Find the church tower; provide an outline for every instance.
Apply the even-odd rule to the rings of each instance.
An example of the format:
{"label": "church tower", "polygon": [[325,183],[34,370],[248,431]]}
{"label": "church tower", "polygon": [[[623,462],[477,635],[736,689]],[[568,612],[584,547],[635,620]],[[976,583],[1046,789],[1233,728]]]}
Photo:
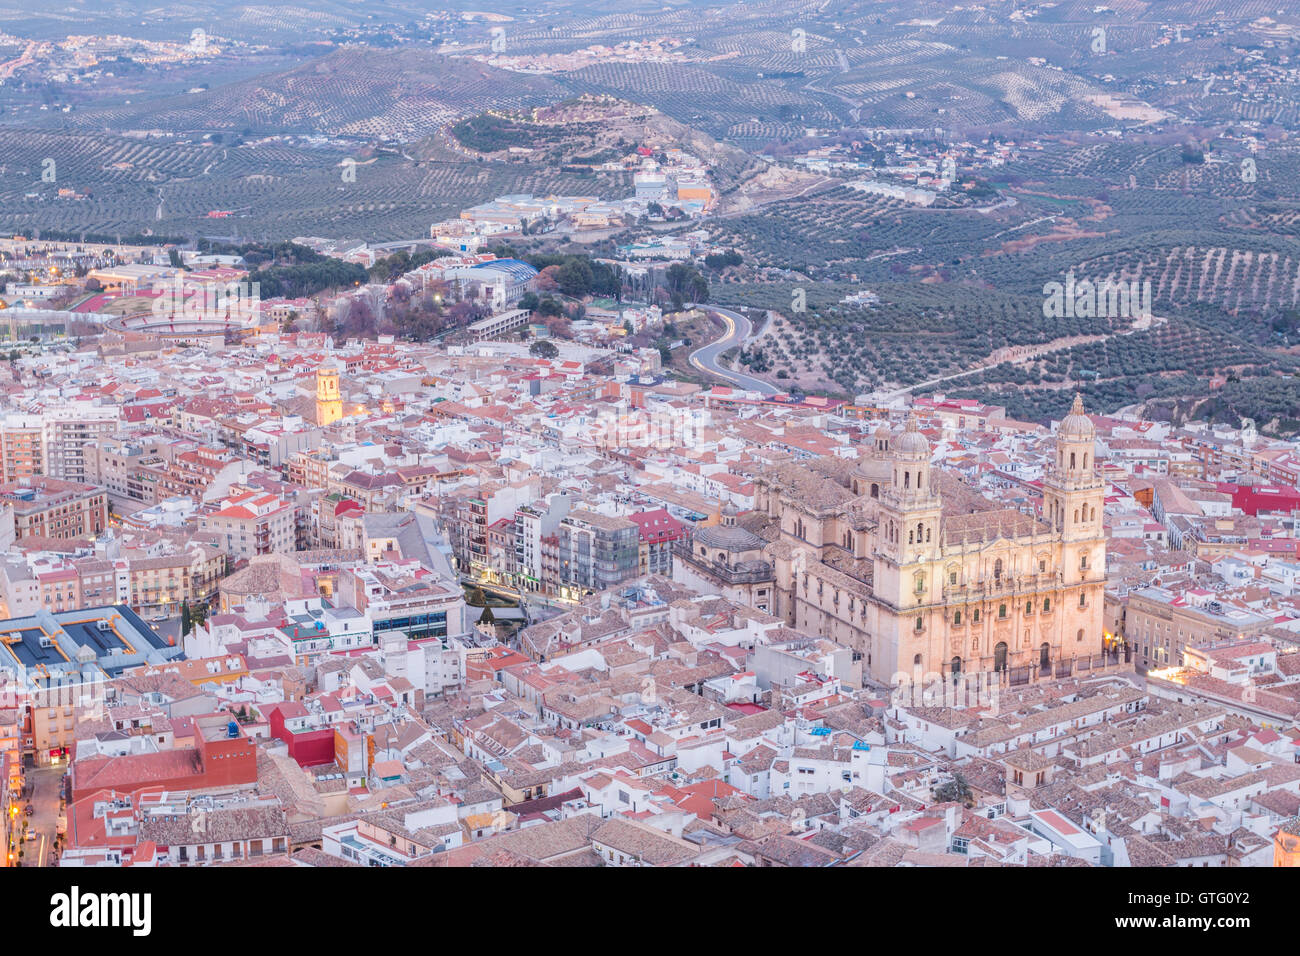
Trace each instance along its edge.
{"label": "church tower", "polygon": [[329,365],[320,367],[316,374],[316,424],[323,427],[342,419],[342,404],[340,388],[340,372],[336,366]]}
{"label": "church tower", "polygon": [[875,590],[900,609],[930,602],[930,596],[941,589],[940,583],[931,579],[930,566],[941,554],[940,527],[941,503],[931,464],[932,448],[920,430],[916,415],[912,414],[890,457],[891,472],[889,485],[881,491],[874,582]]}
{"label": "church tower", "polygon": [[1071,411],[1062,421],[1058,430],[1052,463],[1043,481],[1043,517],[1061,543],[1063,582],[1068,585],[1096,578],[1097,573],[1104,572],[1105,542],[1103,519],[1105,486],[1095,466],[1095,428],[1085,413],[1081,397],[1076,395]]}

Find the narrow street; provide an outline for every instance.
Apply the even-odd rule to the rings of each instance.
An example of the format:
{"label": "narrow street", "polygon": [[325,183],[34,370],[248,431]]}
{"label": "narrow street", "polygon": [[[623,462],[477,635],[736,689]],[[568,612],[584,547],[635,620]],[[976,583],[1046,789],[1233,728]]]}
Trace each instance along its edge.
{"label": "narrow street", "polygon": [[29,790],[28,804],[33,807],[33,814],[28,817],[28,832],[36,834],[36,839],[21,843],[25,851],[22,862],[24,866],[51,866],[51,857],[59,813],[61,784],[66,767],[62,764],[58,766],[29,769],[26,773],[26,779]]}

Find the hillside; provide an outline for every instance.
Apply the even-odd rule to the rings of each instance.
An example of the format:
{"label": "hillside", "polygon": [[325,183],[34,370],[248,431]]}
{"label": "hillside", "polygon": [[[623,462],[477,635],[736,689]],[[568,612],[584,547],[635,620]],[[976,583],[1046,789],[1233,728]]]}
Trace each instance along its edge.
{"label": "hillside", "polygon": [[550,78],[526,76],[412,47],[381,51],[350,45],[288,70],[241,80],[200,93],[179,95],[73,114],[63,121],[80,130],[247,131],[254,133],[308,133],[366,138],[415,139],[453,121],[493,107],[531,106],[562,99],[567,92]]}

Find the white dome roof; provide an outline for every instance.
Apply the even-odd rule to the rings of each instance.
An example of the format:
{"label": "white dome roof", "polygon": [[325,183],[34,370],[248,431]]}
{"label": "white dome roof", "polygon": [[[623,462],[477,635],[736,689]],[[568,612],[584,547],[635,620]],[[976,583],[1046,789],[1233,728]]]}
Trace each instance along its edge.
{"label": "white dome roof", "polygon": [[1095,429],[1091,421],[1085,413],[1081,396],[1077,392],[1070,412],[1061,422],[1058,432],[1059,439],[1073,441],[1089,441],[1095,439]]}
{"label": "white dome roof", "polygon": [[905,430],[896,447],[896,452],[900,456],[929,458],[932,450],[928,439],[920,432],[918,420],[914,412],[908,418]]}

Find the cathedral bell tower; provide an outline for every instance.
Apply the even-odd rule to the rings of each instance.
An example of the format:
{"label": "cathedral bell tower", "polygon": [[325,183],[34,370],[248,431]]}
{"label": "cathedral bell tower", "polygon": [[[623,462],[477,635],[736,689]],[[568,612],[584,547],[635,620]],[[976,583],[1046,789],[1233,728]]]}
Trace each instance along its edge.
{"label": "cathedral bell tower", "polygon": [[1081,396],[1076,395],[1071,411],[1062,421],[1058,429],[1054,456],[1044,480],[1043,518],[1065,542],[1091,539],[1101,536],[1104,484],[1095,468],[1095,429],[1084,411]]}
{"label": "cathedral bell tower", "polygon": [[1043,517],[1063,546],[1063,572],[1066,584],[1087,580],[1104,565],[1104,526],[1103,521],[1105,484],[1095,466],[1095,428],[1085,413],[1081,397],[1076,395],[1071,411],[1061,422],[1057,434],[1053,460],[1043,481]]}
{"label": "cathedral bell tower", "polygon": [[928,568],[941,554],[940,529],[941,504],[931,462],[932,448],[920,430],[916,415],[912,414],[891,455],[890,483],[880,496],[878,543],[873,585],[876,591],[899,608],[928,602],[941,584],[933,580]]}

